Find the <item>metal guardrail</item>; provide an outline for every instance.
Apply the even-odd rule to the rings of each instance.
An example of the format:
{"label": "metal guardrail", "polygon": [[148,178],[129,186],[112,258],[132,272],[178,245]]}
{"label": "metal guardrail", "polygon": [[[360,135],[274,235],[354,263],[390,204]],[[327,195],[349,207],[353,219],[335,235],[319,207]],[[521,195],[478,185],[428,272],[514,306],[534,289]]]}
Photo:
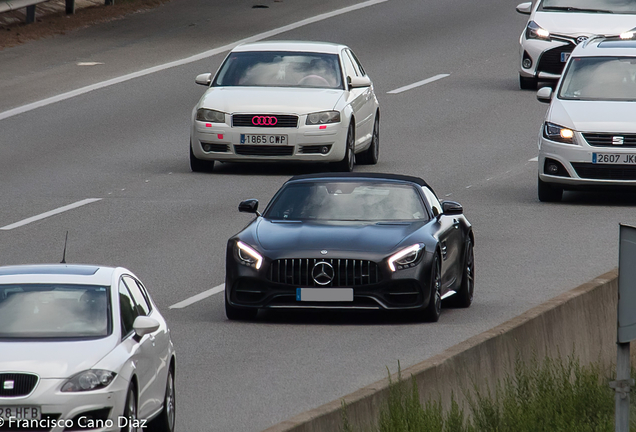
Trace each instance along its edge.
{"label": "metal guardrail", "polygon": [[[49,0],[0,0],[0,13],[12,11],[23,8],[27,8],[26,15],[26,23],[31,23],[35,21],[35,17],[36,5],[47,1]],[[75,14],[75,0],[65,0],[65,11],[67,15]],[[114,0],[105,0],[105,5],[114,5]]]}

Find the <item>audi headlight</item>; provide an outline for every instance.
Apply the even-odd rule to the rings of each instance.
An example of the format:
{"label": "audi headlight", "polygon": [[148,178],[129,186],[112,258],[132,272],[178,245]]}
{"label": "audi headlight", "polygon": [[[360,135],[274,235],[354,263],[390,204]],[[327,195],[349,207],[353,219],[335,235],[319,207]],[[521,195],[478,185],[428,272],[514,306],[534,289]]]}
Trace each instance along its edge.
{"label": "audi headlight", "polygon": [[246,265],[255,267],[256,269],[260,269],[263,260],[262,256],[256,250],[244,243],[239,240],[236,245],[237,247],[237,254],[239,259],[242,263]]}
{"label": "audi headlight", "polygon": [[574,131],[568,128],[563,127],[553,123],[545,122],[543,130],[543,137],[550,140],[562,143],[576,145],[574,135]]}
{"label": "audi headlight", "polygon": [[107,387],[112,382],[116,375],[115,373],[107,370],[92,369],[79,373],[71,378],[62,386],[61,391],[64,392],[78,392],[95,390]]}
{"label": "audi headlight", "polygon": [[417,263],[423,254],[424,249],[426,245],[418,243],[410,246],[401,250],[390,257],[389,256],[388,262],[389,268],[393,271],[400,270],[405,268],[414,267]]}
{"label": "audi headlight", "polygon": [[315,125],[331,123],[336,123],[340,122],[340,112],[336,111],[323,111],[325,112],[320,112],[308,114],[306,122],[307,125]]}
{"label": "audi headlight", "polygon": [[196,120],[198,121],[216,123],[225,123],[225,113],[220,111],[202,108],[198,108],[196,115]]}
{"label": "audi headlight", "polygon": [[536,39],[549,40],[550,36],[550,32],[540,27],[537,23],[533,21],[529,21],[527,25],[526,32],[526,39]]}

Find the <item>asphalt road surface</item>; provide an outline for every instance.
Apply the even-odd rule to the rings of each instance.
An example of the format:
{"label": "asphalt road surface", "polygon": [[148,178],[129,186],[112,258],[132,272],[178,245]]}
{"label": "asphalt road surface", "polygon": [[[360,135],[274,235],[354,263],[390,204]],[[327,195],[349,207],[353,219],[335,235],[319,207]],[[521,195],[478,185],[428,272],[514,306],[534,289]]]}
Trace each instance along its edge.
{"label": "asphalt road surface", "polygon": [[[258,431],[383,378],[388,368],[408,367],[617,266],[618,223],[635,223],[635,194],[566,193],[562,204],[542,204],[536,197],[536,138],[547,105],[537,102],[534,93],[517,89],[518,38],[526,19],[515,12],[515,3],[500,0],[477,2],[466,0],[390,0],[283,29],[288,25],[358,3],[350,0],[262,2],[270,8],[254,9],[249,1],[175,0],[152,11],[56,37],[0,51],[0,264],[60,262],[65,232],[69,232],[67,261],[127,266],[145,282],[169,322],[177,349],[177,419],[179,432]],[[258,38],[323,40],[344,43],[353,48],[372,78],[382,107],[380,164],[355,170],[420,175],[443,197],[461,202],[476,234],[476,299],[470,310],[445,309],[438,324],[412,323],[397,316],[374,313],[263,312],[255,323],[230,322],[225,318],[222,293],[190,299],[223,284],[225,241],[249,222],[251,216],[237,213],[238,201],[257,197],[264,205],[284,181],[294,174],[322,171],[321,165],[222,165],[212,174],[191,174],[188,163],[189,115],[204,88],[193,83],[197,74],[216,70],[225,55],[220,48],[196,61],[178,61],[261,33]],[[403,92],[387,93],[441,74],[449,75]],[[29,218],[73,204],[78,206],[34,221]],[[55,96],[93,85],[97,89],[59,98]],[[175,61],[172,67],[134,73]],[[169,308],[188,299],[184,308]]]}

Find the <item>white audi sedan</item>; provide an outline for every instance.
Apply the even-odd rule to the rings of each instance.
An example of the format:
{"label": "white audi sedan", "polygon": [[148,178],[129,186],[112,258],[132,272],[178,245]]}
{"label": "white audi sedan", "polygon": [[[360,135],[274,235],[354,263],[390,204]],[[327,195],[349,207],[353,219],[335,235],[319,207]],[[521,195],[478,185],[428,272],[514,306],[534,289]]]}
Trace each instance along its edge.
{"label": "white audi sedan", "polygon": [[519,85],[521,89],[536,90],[539,81],[558,80],[565,64],[575,46],[593,36],[617,36],[636,27],[636,0],[539,0],[535,2],[520,3],[516,8],[519,13],[530,15],[525,28],[520,37]]}
{"label": "white audi sedan", "polygon": [[190,164],[192,171],[212,171],[215,161],[232,162],[329,162],[333,171],[352,171],[354,163],[377,164],[379,149],[379,106],[371,80],[355,55],[348,46],[330,43],[279,41],[244,44],[232,49],[214,76],[208,72],[197,76],[196,83],[209,87],[193,109],[190,144]]}
{"label": "white audi sedan", "polygon": [[600,187],[616,188],[622,186],[636,187],[636,101],[636,39],[633,33],[626,33],[622,38],[593,38],[575,48],[555,92],[548,86],[537,91],[537,98],[543,102],[550,103],[539,136],[538,196],[541,201],[561,201],[564,189]]}
{"label": "white audi sedan", "polygon": [[168,326],[140,280],[127,269],[82,265],[53,264],[49,265],[25,265],[0,267],[0,430],[21,431],[145,431],[173,432],[175,421],[175,354]]}

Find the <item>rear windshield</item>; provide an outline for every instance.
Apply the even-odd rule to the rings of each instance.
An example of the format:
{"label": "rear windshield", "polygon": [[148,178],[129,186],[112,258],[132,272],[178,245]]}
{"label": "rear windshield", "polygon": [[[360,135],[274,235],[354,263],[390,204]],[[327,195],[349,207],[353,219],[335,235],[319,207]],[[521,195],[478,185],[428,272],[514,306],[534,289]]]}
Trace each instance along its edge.
{"label": "rear windshield", "polygon": [[559,91],[558,97],[562,99],[573,100],[629,101],[636,101],[636,57],[611,57],[585,57],[572,59],[564,75],[563,81]]}
{"label": "rear windshield", "polygon": [[284,52],[257,51],[253,52],[241,52],[231,53],[227,58],[216,76],[212,86],[246,86],[269,87],[297,87],[320,88],[343,88],[341,70],[338,56],[334,54],[296,52]]}
{"label": "rear windshield", "polygon": [[574,12],[605,13],[609,13],[632,14],[636,13],[636,1],[632,0],[543,0],[538,10],[549,11]]}
{"label": "rear windshield", "polygon": [[311,183],[296,183],[288,185],[276,196],[274,201],[267,209],[265,217],[274,220],[303,220],[366,221],[412,221],[429,219],[421,198],[414,186],[407,185],[387,183],[359,182],[313,182]]}
{"label": "rear windshield", "polygon": [[0,339],[68,339],[104,337],[111,333],[109,288],[104,286],[57,284],[0,284]]}

